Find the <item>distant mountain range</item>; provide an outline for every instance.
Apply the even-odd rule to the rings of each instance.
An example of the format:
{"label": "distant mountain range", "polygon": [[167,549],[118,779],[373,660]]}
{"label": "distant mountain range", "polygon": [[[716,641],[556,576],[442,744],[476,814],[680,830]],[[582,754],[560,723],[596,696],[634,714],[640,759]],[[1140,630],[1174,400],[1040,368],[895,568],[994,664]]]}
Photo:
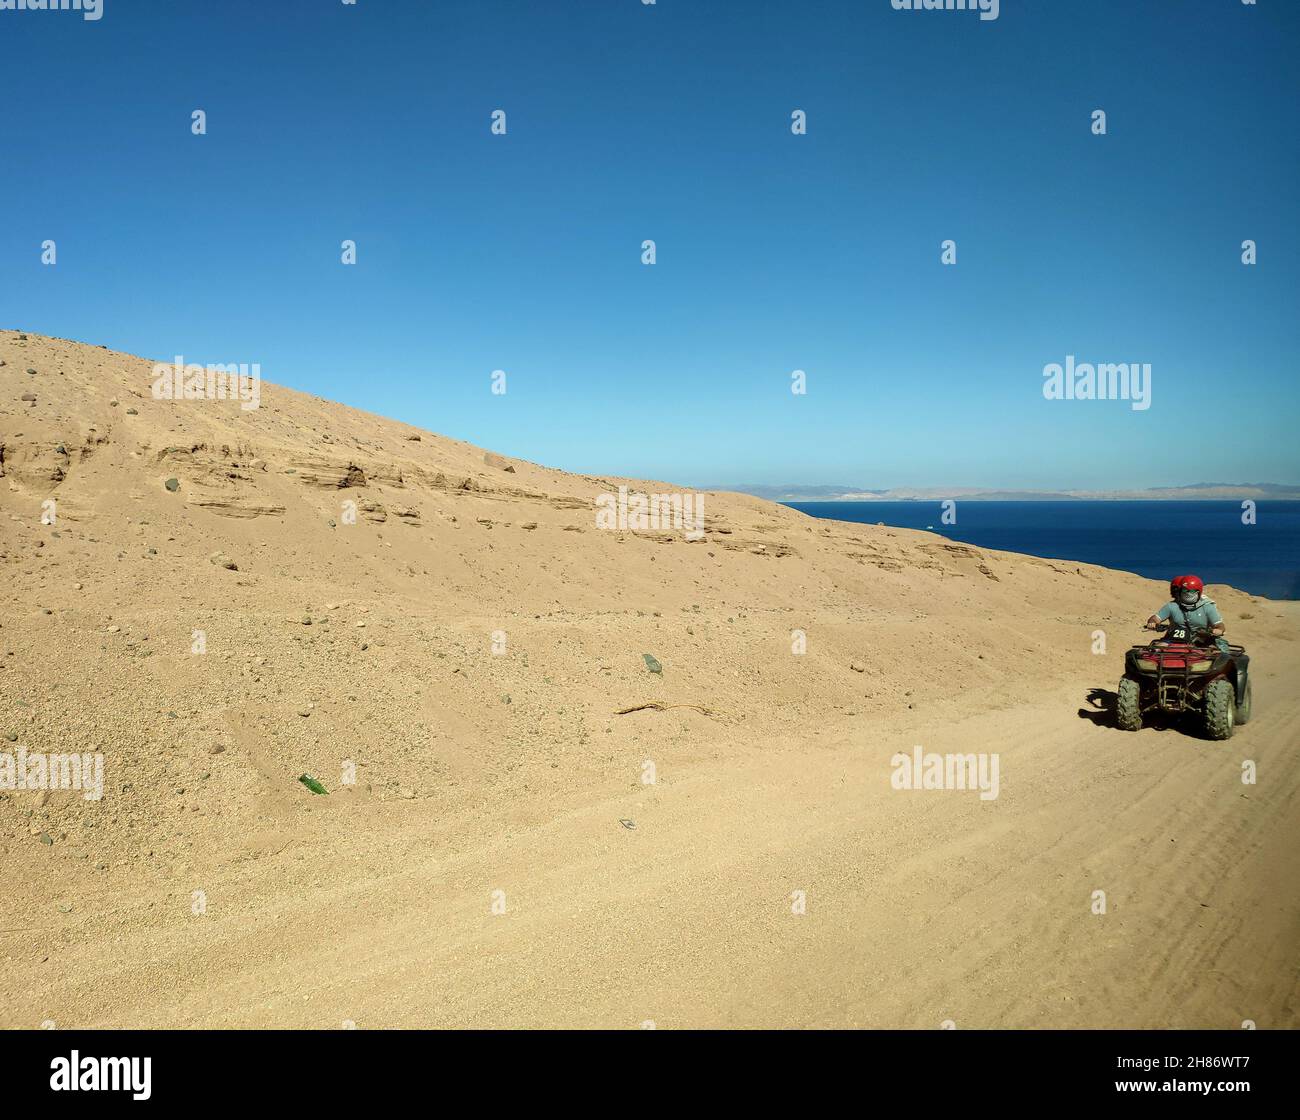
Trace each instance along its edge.
{"label": "distant mountain range", "polygon": [[972,501],[1149,500],[1243,500],[1300,500],[1300,486],[1274,483],[1246,483],[1203,482],[1177,487],[1159,487],[1129,490],[1069,491],[998,490],[963,487],[947,489],[927,487],[872,490],[844,485],[794,485],[778,486],[751,484],[714,485],[702,489],[739,492],[778,502],[849,501],[937,501],[945,499],[959,499]]}

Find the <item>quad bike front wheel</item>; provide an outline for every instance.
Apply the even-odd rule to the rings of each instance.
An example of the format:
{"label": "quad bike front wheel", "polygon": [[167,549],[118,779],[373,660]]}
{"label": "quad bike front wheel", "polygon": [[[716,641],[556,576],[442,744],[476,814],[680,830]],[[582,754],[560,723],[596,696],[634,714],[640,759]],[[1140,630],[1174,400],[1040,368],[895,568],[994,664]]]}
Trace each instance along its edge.
{"label": "quad bike front wheel", "polygon": [[1205,731],[1209,738],[1216,740],[1225,740],[1230,738],[1233,734],[1237,713],[1234,688],[1231,682],[1222,678],[1212,682],[1206,690],[1204,716]]}
{"label": "quad bike front wheel", "polygon": [[1236,724],[1241,725],[1246,723],[1250,720],[1252,699],[1251,692],[1251,684],[1248,678],[1241,703],[1237,705],[1235,716],[1235,720]]}
{"label": "quad bike front wheel", "polygon": [[1138,682],[1124,677],[1119,684],[1116,709],[1117,723],[1120,729],[1128,731],[1137,731],[1141,729],[1142,723],[1140,699],[1140,686]]}

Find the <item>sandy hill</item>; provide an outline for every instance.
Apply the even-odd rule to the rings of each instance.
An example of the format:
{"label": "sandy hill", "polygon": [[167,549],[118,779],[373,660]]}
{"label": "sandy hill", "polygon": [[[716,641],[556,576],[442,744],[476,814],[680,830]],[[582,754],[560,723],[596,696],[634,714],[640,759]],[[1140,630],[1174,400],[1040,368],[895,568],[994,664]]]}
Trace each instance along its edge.
{"label": "sandy hill", "polygon": [[[1296,873],[1296,609],[1218,587],[1213,594],[1257,659],[1256,720],[1226,746],[1158,730],[1125,736],[1089,710],[1089,690],[1112,688],[1140,621],[1165,598],[1160,584],[1096,567],[976,550],[927,533],[817,521],[751,496],[708,493],[704,536],[597,528],[596,497],[618,489],[671,494],[668,484],[565,474],[266,383],[253,411],[231,401],[154,399],[152,361],[56,338],[0,331],[0,726],[7,750],[103,752],[104,798],[90,802],[74,791],[0,793],[0,853],[15,875],[0,899],[0,1025],[512,1025],[933,1024],[950,1017],[984,1025],[1233,1025],[1242,1018],[1296,1021],[1294,950],[1300,914],[1276,889]],[[1000,799],[891,791],[888,758],[912,747],[1003,752]],[[1094,888],[1112,889],[1117,910],[1103,933],[1086,908]],[[1238,775],[1243,757],[1261,758],[1269,781],[1243,788]],[[1214,975],[1193,992],[1179,976],[1190,965]],[[297,781],[306,772],[330,789],[318,797]],[[807,890],[808,913],[791,914],[793,890]],[[1107,631],[1110,653],[1092,653],[1095,630]],[[900,938],[923,954],[898,965]]]}

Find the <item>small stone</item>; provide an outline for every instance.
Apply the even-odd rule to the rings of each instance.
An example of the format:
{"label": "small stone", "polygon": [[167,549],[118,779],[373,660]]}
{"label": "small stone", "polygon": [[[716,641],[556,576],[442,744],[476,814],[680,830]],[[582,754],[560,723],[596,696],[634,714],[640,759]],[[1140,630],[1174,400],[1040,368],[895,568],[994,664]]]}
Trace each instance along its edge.
{"label": "small stone", "polygon": [[106,628],[106,632],[112,634],[119,633],[121,629],[119,625],[112,625]]}
{"label": "small stone", "polygon": [[34,403],[37,399],[36,394],[28,392],[21,395],[21,401],[30,403]]}
{"label": "small stone", "polygon": [[851,661],[849,666],[852,671],[860,673],[864,673],[866,670],[866,666],[860,662],[856,661]]}
{"label": "small stone", "polygon": [[171,492],[175,492],[179,490],[180,485],[179,480],[173,477],[167,479],[164,484],[166,489]]}
{"label": "small stone", "polygon": [[42,844],[49,846],[53,844],[54,842],[51,836],[45,832],[39,834],[39,839]]}
{"label": "small stone", "polygon": [[127,415],[138,415],[138,410],[134,408],[129,408],[125,411]]}
{"label": "small stone", "polygon": [[662,674],[663,668],[661,663],[652,655],[648,653],[643,653],[643,659],[647,668],[651,673],[658,674]]}

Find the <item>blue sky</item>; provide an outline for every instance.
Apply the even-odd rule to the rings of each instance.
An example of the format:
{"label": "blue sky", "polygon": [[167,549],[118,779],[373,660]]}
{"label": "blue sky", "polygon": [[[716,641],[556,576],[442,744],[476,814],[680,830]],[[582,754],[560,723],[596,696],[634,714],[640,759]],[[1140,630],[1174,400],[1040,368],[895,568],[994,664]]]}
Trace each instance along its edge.
{"label": "blue sky", "polygon": [[[0,325],[68,337],[161,359],[260,363],[265,378],[552,466],[703,484],[734,482],[1120,488],[1213,480],[1300,482],[1298,185],[1300,5],[1289,0],[1003,1],[995,22],[967,12],[895,12],[888,0],[831,2],[576,0],[542,3],[291,0],[107,0],[98,23],[71,13],[0,11],[7,93],[0,114]],[[1044,401],[1042,367],[1070,354],[1080,361],[1151,362],[1153,403]],[[1243,239],[1258,241],[1259,264],[1241,265]],[[957,241],[957,265],[940,264],[940,241]],[[807,136],[790,133],[791,110],[807,111]],[[791,370],[807,371],[807,395],[790,394]],[[339,263],[344,238],[357,241],[358,264]],[[507,135],[490,134],[492,110],[507,111]],[[191,135],[194,108],[208,113],[208,135]],[[1108,135],[1092,135],[1090,113],[1107,111]],[[55,239],[59,263],[41,265],[40,245]],[[489,392],[493,369],[507,371],[507,394]],[[657,264],[640,263],[645,238],[657,242]]]}

